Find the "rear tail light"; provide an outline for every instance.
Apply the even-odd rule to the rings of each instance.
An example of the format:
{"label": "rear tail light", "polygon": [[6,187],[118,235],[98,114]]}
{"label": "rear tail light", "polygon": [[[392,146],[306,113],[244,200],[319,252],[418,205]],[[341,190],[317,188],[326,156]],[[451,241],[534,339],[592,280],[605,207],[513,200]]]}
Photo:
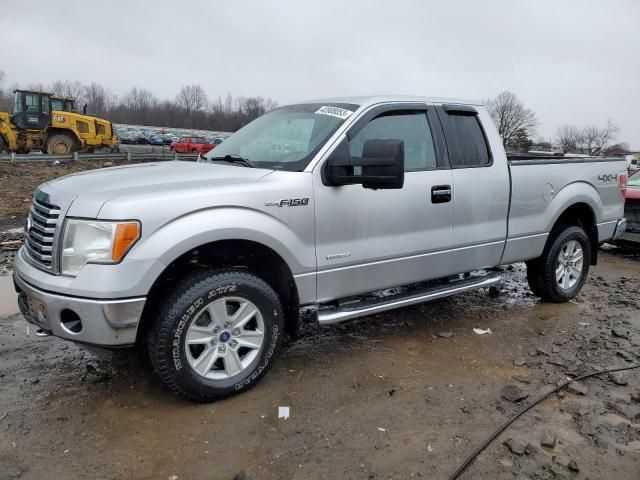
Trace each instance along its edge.
{"label": "rear tail light", "polygon": [[627,185],[628,179],[628,174],[625,170],[625,172],[621,172],[618,176],[619,190],[622,197],[623,198],[627,197],[626,196]]}

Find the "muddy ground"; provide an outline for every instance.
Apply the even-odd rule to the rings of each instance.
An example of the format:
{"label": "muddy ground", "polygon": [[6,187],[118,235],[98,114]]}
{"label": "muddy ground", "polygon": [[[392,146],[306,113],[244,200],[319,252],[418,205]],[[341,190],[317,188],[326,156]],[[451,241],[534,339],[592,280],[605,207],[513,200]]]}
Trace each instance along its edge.
{"label": "muddy ground", "polygon": [[[69,174],[114,165],[114,162],[107,162],[99,160],[83,160],[63,163],[56,161],[55,156],[43,155],[42,158],[47,161],[14,164],[4,161],[0,162],[0,232],[4,230],[23,226],[25,216],[28,212],[34,190],[43,182]],[[130,151],[136,153],[157,153],[159,161],[165,158],[169,159],[171,155],[167,146],[137,145],[123,145],[119,148],[124,152]],[[119,164],[127,164],[126,160],[115,162]]]}
{"label": "muddy ground", "polygon": [[[615,250],[604,252],[579,298],[563,305],[541,303],[527,288],[521,264],[504,271],[506,283],[498,296],[481,291],[330,327],[305,324],[299,339],[289,342],[271,372],[252,391],[214,404],[200,405],[175,398],[163,388],[146,363],[129,355],[104,360],[74,345],[54,338],[36,338],[19,315],[0,315],[0,478],[49,479],[362,479],[447,478],[467,455],[508,417],[566,377],[609,367],[640,363],[640,258]],[[518,420],[483,453],[461,478],[514,479],[640,479],[640,370],[631,370],[619,376],[594,378],[549,398]],[[530,395],[519,402],[506,401],[501,395],[508,384],[518,396]],[[291,406],[290,419],[277,419],[278,406]],[[490,334],[477,335],[472,328],[492,329]]]}

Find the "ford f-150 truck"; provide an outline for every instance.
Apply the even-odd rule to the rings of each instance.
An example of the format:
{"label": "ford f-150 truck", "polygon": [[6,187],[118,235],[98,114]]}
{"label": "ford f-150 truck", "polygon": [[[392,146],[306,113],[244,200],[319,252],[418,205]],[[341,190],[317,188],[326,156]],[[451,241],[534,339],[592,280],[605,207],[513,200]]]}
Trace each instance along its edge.
{"label": "ford f-150 truck", "polygon": [[[626,181],[626,161],[585,158],[507,158],[501,140],[486,110],[477,102],[419,97],[360,97],[308,102],[275,108],[235,133],[198,163],[179,161],[118,167],[71,175],[42,184],[35,192],[28,221],[26,242],[15,259],[14,278],[22,314],[46,334],[97,347],[146,346],[154,368],[171,391],[197,401],[211,401],[252,387],[272,365],[286,332],[295,331],[301,307],[316,312],[319,324],[334,323],[500,283],[500,277],[491,267],[525,260],[530,289],[547,302],[564,302],[576,296],[585,282],[590,266],[596,264],[599,243],[617,238],[625,229],[622,192]],[[401,286],[395,295],[372,295],[377,291]]]}

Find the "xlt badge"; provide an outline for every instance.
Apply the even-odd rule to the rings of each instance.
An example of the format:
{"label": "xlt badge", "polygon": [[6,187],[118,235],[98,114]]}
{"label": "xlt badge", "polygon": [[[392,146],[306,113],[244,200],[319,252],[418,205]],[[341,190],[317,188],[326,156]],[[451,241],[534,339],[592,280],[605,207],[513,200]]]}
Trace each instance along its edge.
{"label": "xlt badge", "polygon": [[282,199],[278,201],[274,201],[266,202],[264,206],[275,206],[282,207],[286,206],[289,207],[304,206],[308,205],[309,201],[308,197],[304,198],[300,198]]}

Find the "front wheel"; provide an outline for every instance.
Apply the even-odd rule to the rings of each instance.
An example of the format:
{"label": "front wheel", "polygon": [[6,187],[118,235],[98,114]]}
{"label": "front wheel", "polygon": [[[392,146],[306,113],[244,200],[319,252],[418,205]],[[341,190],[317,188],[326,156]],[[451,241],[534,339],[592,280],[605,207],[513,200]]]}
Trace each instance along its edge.
{"label": "front wheel", "polygon": [[282,342],[283,326],[283,313],[280,301],[274,290],[260,278],[244,271],[234,270],[200,272],[186,278],[174,294],[165,301],[156,323],[149,332],[147,344],[153,366],[169,389],[175,393],[195,401],[209,402],[250,389],[270,368]]}
{"label": "front wheel", "polygon": [[62,133],[64,134],[56,134],[51,136],[47,141],[46,145],[46,149],[48,154],[59,155],[66,155],[71,154],[78,150],[76,141],[69,135]]}
{"label": "front wheel", "polygon": [[580,226],[568,226],[554,232],[541,257],[527,263],[527,276],[529,285],[533,293],[548,301],[559,303],[568,301],[576,296],[583,286],[588,275],[591,258],[591,246],[588,236]]}

